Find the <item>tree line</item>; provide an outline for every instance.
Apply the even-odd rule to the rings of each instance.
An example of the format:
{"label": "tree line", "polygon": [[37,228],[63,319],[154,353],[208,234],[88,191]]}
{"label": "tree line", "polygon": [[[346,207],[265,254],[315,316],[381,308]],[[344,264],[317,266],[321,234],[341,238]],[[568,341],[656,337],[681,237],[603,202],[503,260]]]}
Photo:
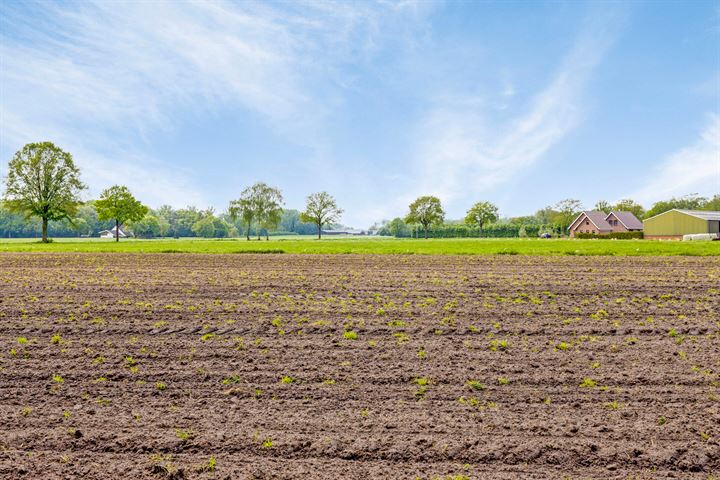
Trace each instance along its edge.
{"label": "tree line", "polygon": [[[483,201],[475,204],[468,210],[464,220],[447,220],[439,198],[432,196],[422,196],[409,205],[409,213],[404,217],[399,217],[376,224],[371,229],[379,234],[400,237],[451,238],[464,237],[532,237],[544,234],[555,236],[567,235],[567,229],[584,207],[580,201],[575,199],[567,199],[539,210],[533,215],[516,217],[500,218],[497,207],[491,203]],[[646,219],[672,209],[705,210],[720,211],[720,193],[709,198],[691,194],[685,196],[655,202],[649,210],[631,199],[624,199],[614,204],[606,201],[598,201],[592,209],[606,213],[613,211],[630,211],[640,220]]]}
{"label": "tree line", "polygon": [[[195,207],[176,209],[166,205],[153,210],[137,200],[126,186],[115,185],[103,190],[99,199],[82,202],[79,195],[87,188],[80,178],[80,172],[71,155],[49,142],[26,144],[9,162],[4,194],[0,203],[0,237],[30,237],[40,235],[43,242],[49,241],[49,236],[96,236],[101,231],[114,229],[115,239],[119,241],[121,228],[131,228],[134,235],[142,238],[165,237],[199,237],[216,238],[245,236],[248,241],[253,236],[267,239],[274,234],[315,234],[321,238],[324,227],[337,227],[343,211],[328,192],[313,193],[307,197],[304,212],[284,208],[284,199],[280,189],[261,182],[245,188],[238,198],[230,201],[227,212],[216,215],[213,209],[200,210]],[[487,201],[476,202],[461,220],[448,220],[439,197],[421,196],[409,205],[407,215],[375,224],[370,230],[378,234],[400,237],[529,237],[544,234],[562,236],[583,207],[579,200],[567,199],[537,211],[534,215],[500,219],[498,207]],[[612,210],[631,211],[641,220],[674,208],[720,211],[720,194],[708,199],[694,194],[657,202],[647,211],[639,204],[628,198],[614,204],[604,201],[597,202],[593,209],[608,213]]]}
{"label": "tree line", "polygon": [[138,237],[173,236],[229,237],[243,231],[249,241],[251,232],[260,237],[262,231],[268,240],[270,232],[282,226],[289,229],[287,233],[306,233],[309,225],[321,239],[323,227],[339,222],[343,211],[328,192],[313,193],[307,197],[305,211],[282,209],[283,199],[280,189],[259,182],[243,190],[238,199],[230,201],[227,214],[216,216],[213,210],[198,210],[193,207],[177,210],[167,205],[153,211],[135,198],[126,186],[114,185],[102,191],[98,200],[81,202],[80,195],[87,187],[80,179],[80,172],[71,155],[50,142],[28,143],[12,157],[8,165],[8,174],[4,180],[5,189],[0,207],[0,236],[10,236],[14,233],[30,233],[39,228],[43,242],[48,242],[50,227],[54,227],[54,231],[64,233],[73,232],[89,236],[103,229],[114,229],[115,240],[119,242],[121,227],[130,227]]}

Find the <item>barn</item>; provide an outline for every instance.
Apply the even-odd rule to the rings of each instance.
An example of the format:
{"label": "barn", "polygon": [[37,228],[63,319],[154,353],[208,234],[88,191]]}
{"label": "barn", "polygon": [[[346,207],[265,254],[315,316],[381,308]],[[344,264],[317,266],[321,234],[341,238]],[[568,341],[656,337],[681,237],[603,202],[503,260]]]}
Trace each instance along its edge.
{"label": "barn", "polygon": [[720,212],[716,211],[687,210],[679,209],[673,209],[649,218],[643,221],[644,233],[646,239],[673,239],[682,240],[683,235],[705,233],[720,234]]}
{"label": "barn", "polygon": [[[99,232],[100,239],[101,238],[106,238],[111,239],[116,237],[116,227],[114,227],[110,230],[104,230]],[[123,230],[119,230],[119,237],[121,238],[125,238],[127,237],[126,233],[123,232]]]}

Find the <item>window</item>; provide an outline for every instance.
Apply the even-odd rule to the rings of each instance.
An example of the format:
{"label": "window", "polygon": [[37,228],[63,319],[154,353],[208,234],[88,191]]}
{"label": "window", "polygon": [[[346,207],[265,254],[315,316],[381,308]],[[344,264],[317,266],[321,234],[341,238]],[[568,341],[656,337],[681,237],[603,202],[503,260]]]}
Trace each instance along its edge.
{"label": "window", "polygon": [[587,219],[585,222],[585,225],[589,225],[589,221]]}

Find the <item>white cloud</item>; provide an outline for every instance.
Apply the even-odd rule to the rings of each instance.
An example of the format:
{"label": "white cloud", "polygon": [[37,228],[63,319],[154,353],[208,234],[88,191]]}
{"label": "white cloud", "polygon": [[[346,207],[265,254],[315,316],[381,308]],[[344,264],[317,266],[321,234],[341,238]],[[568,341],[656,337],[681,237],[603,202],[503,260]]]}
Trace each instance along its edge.
{"label": "white cloud", "polygon": [[627,196],[641,203],[648,205],[660,200],[692,193],[697,193],[701,195],[714,195],[720,193],[720,114],[710,114],[706,124],[698,139],[694,143],[667,156],[648,176],[649,182],[640,189]]}
{"label": "white cloud", "polygon": [[156,132],[172,132],[191,111],[200,118],[221,109],[237,109],[247,112],[290,141],[314,149],[316,157],[300,163],[299,168],[316,169],[320,175],[332,175],[332,169],[325,159],[328,146],[322,130],[328,115],[338,101],[336,92],[346,80],[338,64],[372,53],[388,21],[400,21],[425,9],[414,2],[387,5],[337,2],[295,2],[275,8],[263,3],[197,2],[87,2],[55,4],[8,4],[3,7],[0,37],[0,150],[12,153],[27,141],[52,140],[74,153],[90,185],[106,186],[107,182],[135,183],[138,197],[182,205],[203,197],[201,189],[193,184],[193,171],[178,172],[172,161],[159,161],[142,153]]}
{"label": "white cloud", "polygon": [[515,88],[509,84],[493,98],[443,92],[435,96],[435,105],[421,117],[415,129],[412,165],[406,172],[407,187],[389,200],[366,206],[359,219],[368,223],[374,219],[389,218],[404,214],[409,203],[420,195],[435,195],[441,199],[446,208],[456,200],[468,200],[462,197],[471,192],[474,199],[478,193],[489,190],[508,181],[518,172],[538,162],[549,149],[563,139],[578,123],[582,117],[580,105],[584,88],[591,74],[616,37],[617,18],[600,17],[587,25],[547,86],[535,96],[525,109],[503,123],[497,122],[494,110],[505,110],[497,107],[498,102],[502,105],[515,95]]}
{"label": "white cloud", "polygon": [[[564,138],[582,119],[583,112],[581,106],[584,87],[615,38],[620,18],[601,15],[586,24],[575,44],[548,85],[534,97],[524,110],[502,123],[492,119],[490,112],[495,102],[459,94],[445,97],[444,101],[428,112],[418,127],[416,157],[421,173],[420,177],[403,201],[421,193],[438,195],[443,201],[451,202],[465,192],[482,192],[508,181],[518,172],[536,163],[552,147]],[[501,104],[515,91],[511,86],[498,96]]]}
{"label": "white cloud", "polygon": [[202,207],[210,205],[202,190],[194,186],[192,172],[165,164],[105,139],[107,143],[101,150],[87,147],[82,136],[77,136],[70,130],[49,126],[38,130],[37,125],[27,122],[13,113],[0,108],[0,121],[3,139],[10,139],[19,145],[35,141],[53,140],[59,147],[71,152],[82,173],[81,178],[90,188],[82,195],[86,199],[97,198],[103,188],[116,184],[124,184],[145,203],[154,206],[169,204],[177,206],[195,205]]}

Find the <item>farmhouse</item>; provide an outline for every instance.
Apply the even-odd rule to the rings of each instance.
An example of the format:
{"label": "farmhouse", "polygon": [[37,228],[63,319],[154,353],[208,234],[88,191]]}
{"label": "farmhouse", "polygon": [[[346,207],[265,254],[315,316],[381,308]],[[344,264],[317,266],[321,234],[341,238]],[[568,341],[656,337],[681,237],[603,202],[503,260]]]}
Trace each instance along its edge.
{"label": "farmhouse", "polygon": [[707,211],[691,210],[673,209],[643,220],[645,238],[656,239],[676,239],[681,240],[684,234],[720,234],[720,211]]}
{"label": "farmhouse", "polygon": [[[115,238],[116,231],[116,227],[113,227],[112,229],[99,232],[100,238]],[[119,230],[119,238],[124,238],[128,236],[121,230]]]}
{"label": "farmhouse", "polygon": [[578,216],[568,227],[570,237],[575,237],[575,233],[588,233],[600,235],[606,235],[615,232],[622,232],[643,231],[643,225],[631,212],[619,211],[613,211],[608,214],[598,211],[583,211]]}

